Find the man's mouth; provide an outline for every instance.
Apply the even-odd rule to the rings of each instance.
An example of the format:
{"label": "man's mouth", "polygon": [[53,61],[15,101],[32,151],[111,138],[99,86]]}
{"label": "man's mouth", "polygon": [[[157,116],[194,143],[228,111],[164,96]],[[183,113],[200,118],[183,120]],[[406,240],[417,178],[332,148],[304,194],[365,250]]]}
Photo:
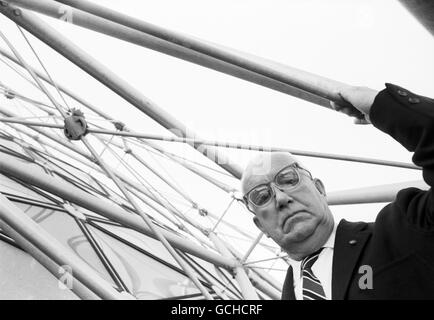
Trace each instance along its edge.
{"label": "man's mouth", "polygon": [[284,221],[283,220],[282,229],[285,232],[289,232],[293,221],[295,216],[299,213],[303,211],[301,210],[300,210],[292,213],[286,217]]}

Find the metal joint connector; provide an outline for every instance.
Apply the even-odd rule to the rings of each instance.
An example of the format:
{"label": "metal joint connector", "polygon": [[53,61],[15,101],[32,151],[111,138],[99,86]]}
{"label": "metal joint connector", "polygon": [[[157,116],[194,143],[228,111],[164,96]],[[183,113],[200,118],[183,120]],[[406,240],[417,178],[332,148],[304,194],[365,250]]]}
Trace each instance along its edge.
{"label": "metal joint connector", "polygon": [[83,136],[87,134],[88,128],[87,123],[84,117],[84,115],[81,111],[77,109],[73,109],[70,116],[66,117],[64,121],[65,126],[64,127],[64,133],[66,137],[70,140],[80,140]]}
{"label": "metal joint connector", "polygon": [[117,130],[122,131],[125,129],[125,124],[123,122],[119,121],[115,121],[114,123],[113,121],[113,124]]}
{"label": "metal joint connector", "polygon": [[75,208],[71,205],[67,203],[64,203],[63,206],[64,209],[70,214],[79,219],[83,221],[85,221],[87,220],[85,216]]}
{"label": "metal joint connector", "polygon": [[208,211],[206,209],[200,208],[198,211],[199,215],[204,217],[208,215]]}

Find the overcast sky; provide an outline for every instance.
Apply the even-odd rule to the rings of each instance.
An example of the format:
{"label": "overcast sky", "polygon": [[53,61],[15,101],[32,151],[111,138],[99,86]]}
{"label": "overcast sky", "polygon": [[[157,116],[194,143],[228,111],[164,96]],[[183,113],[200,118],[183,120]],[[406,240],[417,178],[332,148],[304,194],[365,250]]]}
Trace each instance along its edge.
{"label": "overcast sky", "polygon": [[[350,84],[364,85],[381,90],[386,82],[394,83],[420,94],[434,97],[434,38],[395,0],[326,1],[322,0],[279,1],[231,0],[210,1],[198,0],[119,1],[109,0],[91,0],[105,6],[163,27]],[[411,162],[411,154],[389,137],[371,126],[357,126],[346,116],[275,91],[171,57],[95,33],[54,19],[40,16],[48,23],[139,90],[147,97],[191,128],[203,138],[285,147],[304,150],[362,156],[407,162]],[[31,36],[31,41],[54,78],[137,131],[143,132],[166,133],[161,127],[79,69]],[[333,191],[389,183],[421,179],[421,171],[300,157],[301,162],[323,181],[329,191]],[[180,183],[201,203],[218,213],[223,211],[229,200],[228,196],[196,179],[179,172]],[[383,204],[332,207],[337,218],[372,221]],[[33,65],[38,64],[13,24],[2,16],[0,20],[1,29]],[[16,89],[22,89],[35,97],[42,97],[1,64],[1,81]],[[255,153],[226,150],[232,159],[243,167]],[[235,207],[228,216],[229,220],[238,221],[240,207]],[[245,212],[241,219],[252,230],[256,230]],[[199,155],[189,152],[190,157],[203,158]]]}

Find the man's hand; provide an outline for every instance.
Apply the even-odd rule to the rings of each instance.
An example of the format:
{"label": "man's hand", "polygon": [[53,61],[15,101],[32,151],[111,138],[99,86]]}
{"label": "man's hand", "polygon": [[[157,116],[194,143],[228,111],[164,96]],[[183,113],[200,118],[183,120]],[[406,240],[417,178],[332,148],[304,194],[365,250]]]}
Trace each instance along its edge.
{"label": "man's hand", "polygon": [[[344,105],[333,102],[331,102],[331,107],[335,110],[356,118],[354,122],[357,124],[365,124],[370,123],[369,115],[370,109],[378,92],[377,90],[374,90],[367,87],[353,86],[349,86],[341,89],[338,93],[344,101],[349,103]],[[363,114],[364,118],[360,118],[360,114],[359,111]]]}

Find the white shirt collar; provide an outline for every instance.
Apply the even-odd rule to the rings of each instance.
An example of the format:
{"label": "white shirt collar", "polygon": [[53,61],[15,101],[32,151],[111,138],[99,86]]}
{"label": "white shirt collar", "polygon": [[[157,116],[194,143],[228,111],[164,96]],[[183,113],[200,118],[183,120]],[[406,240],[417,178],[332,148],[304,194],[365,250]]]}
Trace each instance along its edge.
{"label": "white shirt collar", "polygon": [[328,248],[334,248],[336,233],[338,223],[334,223],[333,229],[328,239],[324,245],[321,247]]}

